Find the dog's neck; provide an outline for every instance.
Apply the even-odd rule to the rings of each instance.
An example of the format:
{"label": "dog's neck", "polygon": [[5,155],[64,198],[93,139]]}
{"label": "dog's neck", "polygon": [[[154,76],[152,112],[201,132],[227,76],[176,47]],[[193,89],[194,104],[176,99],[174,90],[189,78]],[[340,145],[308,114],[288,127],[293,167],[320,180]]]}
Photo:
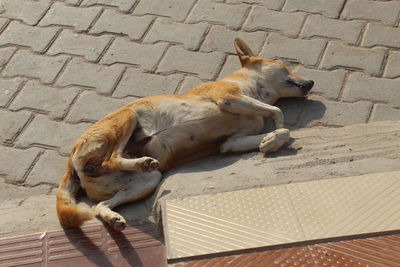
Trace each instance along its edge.
{"label": "dog's neck", "polygon": [[241,90],[243,94],[259,100],[263,102],[268,104],[272,104],[276,102],[279,98],[268,86],[267,82],[261,73],[255,70],[250,69],[246,68],[241,68],[222,79],[222,81],[233,83],[238,86]]}

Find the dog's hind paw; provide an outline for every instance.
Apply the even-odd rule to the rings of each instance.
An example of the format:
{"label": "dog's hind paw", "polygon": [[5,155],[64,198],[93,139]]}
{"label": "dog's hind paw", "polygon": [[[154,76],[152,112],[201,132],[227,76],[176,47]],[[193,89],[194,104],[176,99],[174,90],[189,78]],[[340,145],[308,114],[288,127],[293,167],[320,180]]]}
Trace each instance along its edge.
{"label": "dog's hind paw", "polygon": [[263,138],[259,146],[260,151],[264,153],[273,152],[277,151],[278,150],[288,141],[290,137],[290,133],[288,129],[281,128],[270,133]]}
{"label": "dog's hind paw", "polygon": [[111,216],[110,217],[108,221],[107,221],[110,226],[114,229],[118,231],[122,231],[126,226],[127,225],[126,221],[122,216],[117,213],[115,213]]}

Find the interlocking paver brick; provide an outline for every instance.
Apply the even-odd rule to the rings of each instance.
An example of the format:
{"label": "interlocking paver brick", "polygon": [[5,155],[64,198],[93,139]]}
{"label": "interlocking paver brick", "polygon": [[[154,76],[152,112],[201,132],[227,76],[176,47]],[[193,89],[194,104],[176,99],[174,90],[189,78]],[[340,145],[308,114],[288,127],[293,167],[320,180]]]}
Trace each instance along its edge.
{"label": "interlocking paver brick", "polygon": [[30,25],[36,24],[39,20],[45,13],[49,7],[51,2],[48,0],[38,0],[34,1],[28,0],[1,0],[0,5],[3,11],[0,16],[15,19],[19,19]]}
{"label": "interlocking paver brick", "polygon": [[222,3],[218,3],[208,0],[199,0],[195,5],[189,15],[187,20],[189,23],[193,23],[202,21],[206,21],[223,24],[233,29],[239,29],[245,20],[247,9],[250,8],[246,5],[229,5]]}
{"label": "interlocking paver brick", "polygon": [[111,37],[107,36],[94,36],[83,34],[79,34],[74,32],[70,30],[63,30],[54,43],[50,48],[47,53],[51,55],[55,55],[61,53],[83,56],[90,61],[96,61],[111,39]]}
{"label": "interlocking paver brick", "polygon": [[294,73],[306,78],[314,80],[314,86],[311,92],[320,94],[327,98],[334,99],[338,99],[346,73],[346,71],[341,69],[340,70],[328,71],[321,70],[307,69],[303,67],[299,67]]}
{"label": "interlocking paver brick", "polygon": [[226,60],[219,74],[219,79],[223,78],[234,71],[235,71],[242,67],[241,66],[238,56],[234,55],[229,55]]}
{"label": "interlocking paver brick", "polygon": [[83,8],[64,5],[62,2],[57,2],[52,5],[50,9],[39,23],[40,26],[55,25],[71,26],[80,31],[84,31],[88,29],[90,25],[99,13],[102,7],[91,7]]}
{"label": "interlocking paver brick", "polygon": [[66,4],[73,5],[78,5],[81,0],[60,0],[62,1],[66,3]]}
{"label": "interlocking paver brick", "polygon": [[23,181],[25,175],[30,168],[35,159],[40,153],[40,149],[37,148],[23,149],[24,150],[12,148],[10,147],[0,146],[0,172],[5,178],[8,183],[18,183]]}
{"label": "interlocking paver brick", "polygon": [[113,96],[118,97],[132,96],[141,97],[153,95],[164,94],[173,94],[175,91],[179,83],[183,79],[183,75],[179,74],[174,74],[165,76],[146,73],[141,72],[140,69],[129,68],[125,73],[119,84],[114,92]]}
{"label": "interlocking paver brick", "polygon": [[146,42],[152,43],[158,41],[164,41],[177,43],[181,43],[186,49],[190,50],[194,50],[198,49],[205,33],[208,27],[208,23],[187,24],[174,22],[169,19],[163,18],[158,18],[153,25],[150,30],[145,39],[145,43]]}
{"label": "interlocking paver brick", "polygon": [[374,20],[381,21],[386,24],[390,25],[394,25],[396,23],[400,9],[400,1],[382,1],[360,0],[352,0],[347,2],[342,12],[342,18],[347,19],[355,19]]}
{"label": "interlocking paver brick", "polygon": [[112,33],[128,35],[131,39],[136,40],[141,39],[153,20],[153,16],[135,16],[122,14],[112,10],[105,10],[90,31],[92,33],[105,33],[109,32]]}
{"label": "interlocking paver brick", "polygon": [[353,21],[346,21],[334,19],[330,19],[320,15],[315,14],[308,17],[304,26],[304,29],[301,34],[302,37],[316,37],[321,36],[330,38],[339,39],[351,44],[356,44],[361,33],[364,22],[355,20]]}
{"label": "interlocking paver brick", "polygon": [[400,48],[400,29],[391,27],[385,26],[379,23],[369,23],[366,28],[366,31],[361,45],[369,47],[379,45],[391,47]]}
{"label": "interlocking paver brick", "polygon": [[72,122],[78,122],[85,121],[94,122],[100,119],[106,115],[114,111],[133,100],[133,98],[128,98],[120,99],[110,98],[98,95],[94,92],[88,91],[84,91],[78,98],[74,104],[65,121]]}
{"label": "interlocking paver brick", "polygon": [[134,5],[135,3],[139,1],[140,0],[84,0],[81,4],[81,6],[89,6],[101,4],[102,5],[113,6],[117,7],[122,11],[128,12]]}
{"label": "interlocking paver brick", "polygon": [[261,31],[253,32],[243,32],[233,31],[223,26],[217,25],[212,26],[202,46],[202,50],[206,52],[219,51],[230,53],[236,53],[234,48],[233,41],[236,37],[238,37],[244,40],[251,45],[252,50],[256,53],[260,52],[261,49],[266,37],[266,33]]}
{"label": "interlocking paver brick", "polygon": [[112,91],[124,68],[123,66],[119,65],[115,65],[109,66],[87,63],[82,61],[78,59],[72,59],[67,65],[64,71],[60,76],[56,82],[56,85],[63,86],[73,85],[77,85],[95,88],[98,93],[103,94],[108,94]]}
{"label": "interlocking paver brick", "polygon": [[68,58],[67,56],[55,56],[53,57],[35,54],[25,50],[18,50],[7,65],[3,71],[3,75],[8,76],[14,76],[21,75],[35,78],[39,78],[42,82],[47,83],[51,83],[59,72],[65,63]]}
{"label": "interlocking paver brick", "polygon": [[183,81],[177,93],[179,94],[183,94],[187,92],[189,90],[203,83],[203,81],[197,77],[195,76],[186,76]]}
{"label": "interlocking paver brick", "polygon": [[164,58],[159,65],[157,71],[162,72],[171,72],[180,71],[188,73],[197,74],[203,79],[207,79],[210,80],[214,78],[216,74],[224,60],[224,54],[217,52],[208,53],[194,52],[188,51],[178,46],[172,46],[167,52]]}
{"label": "interlocking paver brick", "polygon": [[390,52],[388,57],[386,67],[383,76],[389,78],[394,78],[400,76],[400,52],[396,51],[392,51],[394,52]]}
{"label": "interlocking paver brick", "polygon": [[321,0],[317,1],[311,0],[287,0],[283,8],[284,11],[294,12],[295,11],[303,11],[313,13],[318,13],[323,15],[327,17],[336,18],[338,17],[343,6],[346,0]]}
{"label": "interlocking paver brick", "polygon": [[317,96],[309,97],[310,101],[307,101],[304,108],[304,112],[299,122],[300,126],[309,126],[307,127],[318,125],[343,126],[355,124],[367,123],[368,118],[372,107],[372,103],[367,101],[361,101],[354,103],[350,103],[331,101],[325,100],[324,98]]}
{"label": "interlocking paver brick", "polygon": [[255,7],[251,12],[243,27],[243,29],[247,31],[264,30],[272,30],[281,32],[286,35],[294,37],[298,35],[299,32],[305,17],[305,13],[294,13],[280,12],[267,9],[263,7]]}
{"label": "interlocking paver brick", "polygon": [[389,103],[393,107],[400,108],[400,79],[388,79],[382,78],[370,77],[364,74],[356,72],[350,75],[348,80],[344,88],[344,92],[343,99],[352,102],[360,100],[369,100]]}
{"label": "interlocking paver brick", "polygon": [[0,107],[3,107],[7,105],[7,104],[12,98],[18,90],[23,81],[24,80],[20,78],[6,79],[2,78],[1,80],[0,78],[0,89],[1,87],[0,94]]}
{"label": "interlocking paver brick", "polygon": [[27,177],[25,181],[25,185],[34,186],[44,183],[53,185],[58,187],[58,184],[64,174],[65,168],[66,168],[67,160],[65,157],[60,156],[56,151],[46,150],[40,157]]}
{"label": "interlocking paver brick", "polygon": [[30,117],[30,113],[22,111],[23,112],[13,112],[5,110],[0,110],[1,123],[0,126],[0,141],[6,143],[11,143],[19,132],[21,131],[24,126],[28,121]]}
{"label": "interlocking paver brick", "polygon": [[372,122],[377,121],[400,120],[400,109],[395,109],[385,104],[375,104],[373,111],[371,115],[370,121]]}
{"label": "interlocking paver brick", "polygon": [[269,9],[280,10],[282,7],[284,3],[284,0],[227,0],[226,3],[233,3],[237,4],[242,3],[259,4],[264,6],[268,8]]}
{"label": "interlocking paver brick", "polygon": [[116,38],[116,39],[102,58],[101,63],[109,64],[116,63],[125,63],[129,64],[138,65],[147,70],[153,70],[163,54],[168,44],[163,43],[151,44],[143,44],[132,42],[124,38]]}
{"label": "interlocking paver brick", "polygon": [[[1,17],[0,18],[0,29],[3,29],[9,21],[9,19]],[[0,7],[1,9],[1,5]]]}
{"label": "interlocking paver brick", "polygon": [[39,52],[43,51],[54,37],[58,30],[54,28],[45,28],[29,26],[20,22],[16,21],[12,21],[5,30],[4,30],[0,36],[0,45],[13,44],[30,47],[35,51]]}
{"label": "interlocking paver brick", "polygon": [[133,14],[138,15],[151,14],[170,17],[176,21],[183,21],[186,17],[193,5],[196,0],[165,0],[161,1],[147,0],[141,0],[134,10]]}
{"label": "interlocking paver brick", "polygon": [[18,49],[14,47],[2,47],[4,48],[0,48],[0,67],[2,67],[8,62],[11,57],[15,52]]}
{"label": "interlocking paver brick", "polygon": [[269,58],[277,57],[281,57],[296,60],[305,65],[313,65],[317,64],[319,58],[325,46],[326,41],[318,39],[310,40],[294,39],[285,37],[274,33],[269,36],[261,54],[261,56]]}
{"label": "interlocking paver brick", "polygon": [[78,89],[74,88],[56,88],[45,86],[34,80],[29,80],[24,86],[15,99],[14,99],[9,108],[12,110],[28,109],[32,109],[47,113],[54,119],[62,119],[66,115],[69,106],[78,93]]}
{"label": "interlocking paver brick", "polygon": [[382,48],[375,48],[369,49],[350,46],[334,41],[336,42],[329,42],[328,46],[327,46],[325,55],[322,61],[321,68],[329,69],[340,66],[359,69],[367,71],[371,74],[376,76],[380,73],[382,61],[383,61],[386,51],[386,49]]}
{"label": "interlocking paver brick", "polygon": [[72,145],[76,138],[82,134],[91,124],[86,123],[74,124],[68,124],[64,122],[59,122],[51,120],[47,116],[43,115],[36,115],[36,116],[27,128],[21,135],[16,142],[16,146],[19,148],[24,148],[37,145],[47,146],[54,147],[59,147],[59,152],[63,155],[68,155],[70,151]]}

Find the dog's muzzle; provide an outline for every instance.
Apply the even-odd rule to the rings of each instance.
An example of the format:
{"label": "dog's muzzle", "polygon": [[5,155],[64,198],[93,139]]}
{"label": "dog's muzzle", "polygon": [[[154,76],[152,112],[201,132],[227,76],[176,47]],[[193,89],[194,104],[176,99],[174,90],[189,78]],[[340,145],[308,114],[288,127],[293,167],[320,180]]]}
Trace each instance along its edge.
{"label": "dog's muzzle", "polygon": [[313,80],[309,80],[303,83],[298,85],[298,86],[301,90],[304,95],[307,95],[308,93],[312,88],[314,84],[314,81]]}

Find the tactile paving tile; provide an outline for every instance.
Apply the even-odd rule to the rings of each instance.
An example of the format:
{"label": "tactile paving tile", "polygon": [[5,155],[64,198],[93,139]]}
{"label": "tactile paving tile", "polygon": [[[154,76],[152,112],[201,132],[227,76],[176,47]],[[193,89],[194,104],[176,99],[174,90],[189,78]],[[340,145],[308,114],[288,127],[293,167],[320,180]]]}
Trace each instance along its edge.
{"label": "tactile paving tile", "polygon": [[166,202],[164,224],[169,258],[176,258],[241,249],[245,248],[296,242],[304,239],[300,226],[292,209],[287,191],[284,186],[278,186],[248,190],[228,192],[220,194],[190,197],[183,200],[171,200]]}
{"label": "tactile paving tile", "polygon": [[163,208],[163,220],[168,259],[173,259],[215,253],[275,245],[343,236],[348,236],[374,232],[392,231],[400,228],[400,171],[391,173],[377,174],[315,181],[222,193],[211,195],[204,195],[165,201]]}
{"label": "tactile paving tile", "polygon": [[134,222],[129,222],[129,226],[121,232],[114,231],[102,225],[90,225],[75,229],[58,230],[35,234],[0,239],[0,266],[71,266],[76,267],[83,266],[87,267],[92,266],[162,266],[166,266],[166,260],[162,243],[160,242],[158,233],[152,225],[148,223]]}
{"label": "tactile paving tile", "polygon": [[291,248],[274,249],[258,252],[251,252],[234,255],[224,256],[218,256],[211,258],[193,260],[189,260],[185,262],[171,264],[170,267],[220,267],[224,266],[235,267],[240,267],[244,266],[253,267],[271,267],[275,266],[286,267],[292,266],[313,267],[400,267],[400,234],[390,235],[333,242],[320,243],[315,245],[290,247]]}

